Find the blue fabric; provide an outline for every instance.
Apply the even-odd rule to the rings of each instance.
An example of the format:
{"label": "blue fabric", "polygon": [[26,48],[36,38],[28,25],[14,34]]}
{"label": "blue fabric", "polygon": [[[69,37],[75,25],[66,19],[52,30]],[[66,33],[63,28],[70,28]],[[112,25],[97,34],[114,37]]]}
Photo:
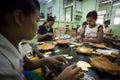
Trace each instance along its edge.
{"label": "blue fabric", "polygon": [[44,80],[44,78],[34,70],[30,71],[24,70],[24,75],[27,79],[28,80]]}
{"label": "blue fabric", "polygon": [[[49,28],[51,29],[48,31],[46,30],[45,23],[43,25],[39,26],[38,33],[39,34],[43,35],[44,34],[49,33],[53,33],[53,28]],[[38,42],[44,41],[48,41],[52,40],[52,36],[48,36],[43,39],[41,40],[38,40]]]}

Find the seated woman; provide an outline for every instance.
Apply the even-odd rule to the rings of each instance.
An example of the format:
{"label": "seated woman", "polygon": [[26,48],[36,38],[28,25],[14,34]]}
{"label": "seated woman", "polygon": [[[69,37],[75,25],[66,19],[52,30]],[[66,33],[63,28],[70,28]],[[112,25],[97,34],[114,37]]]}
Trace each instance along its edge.
{"label": "seated woman", "polygon": [[37,34],[38,42],[43,41],[49,41],[53,39],[54,35],[53,34],[53,30],[52,26],[54,23],[55,22],[54,17],[50,16],[49,16],[44,24],[39,26],[38,33]]}
{"label": "seated woman", "polygon": [[102,25],[98,24],[96,24],[97,16],[97,12],[96,11],[92,11],[88,13],[86,17],[87,18],[87,22],[88,24],[84,30],[84,32],[85,33],[81,34],[85,36],[84,41],[89,42],[98,43],[102,43],[103,39],[103,29]]}
{"label": "seated woman", "polygon": [[110,25],[110,20],[106,20],[105,22],[104,20],[104,37],[108,35],[107,34],[111,33],[112,32],[112,28],[108,25]]}
{"label": "seated woman", "polygon": [[84,35],[83,35],[86,27],[88,24],[85,20],[82,24],[82,25],[79,29],[78,27],[77,34],[77,38],[78,42],[81,41],[79,42],[83,41]]}

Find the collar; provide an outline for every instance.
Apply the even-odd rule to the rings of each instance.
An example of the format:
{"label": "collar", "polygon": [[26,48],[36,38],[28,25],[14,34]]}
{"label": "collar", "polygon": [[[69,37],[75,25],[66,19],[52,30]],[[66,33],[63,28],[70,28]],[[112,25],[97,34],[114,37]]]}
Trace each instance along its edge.
{"label": "collar", "polygon": [[22,60],[23,59],[21,55],[18,51],[7,39],[8,38],[6,38],[2,35],[0,33],[0,48],[1,54],[5,56],[10,62],[17,71],[20,67],[20,60]]}

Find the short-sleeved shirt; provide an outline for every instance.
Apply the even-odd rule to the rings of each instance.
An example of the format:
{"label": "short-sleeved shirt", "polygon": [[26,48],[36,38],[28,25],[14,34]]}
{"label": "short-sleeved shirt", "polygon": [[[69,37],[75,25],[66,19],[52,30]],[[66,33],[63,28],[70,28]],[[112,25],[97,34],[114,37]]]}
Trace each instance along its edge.
{"label": "short-sleeved shirt", "polygon": [[105,34],[106,33],[110,30],[112,29],[109,25],[106,29],[104,26],[103,30]]}
{"label": "short-sleeved shirt", "polygon": [[23,55],[9,42],[4,36],[0,34],[0,80],[22,80],[23,78]]}
{"label": "short-sleeved shirt", "polygon": [[100,24],[97,24],[95,27],[91,28],[90,29],[89,25],[86,26],[85,33],[85,38],[94,39],[98,38],[97,37],[97,35]]}
{"label": "short-sleeved shirt", "polygon": [[[43,35],[44,34],[49,33],[53,33],[53,28],[49,28],[51,29],[48,31],[45,26],[45,22],[43,25],[39,26],[38,33],[39,34]],[[38,42],[44,41],[48,41],[52,40],[52,36],[49,36],[45,37],[46,38],[39,40],[38,38]]]}

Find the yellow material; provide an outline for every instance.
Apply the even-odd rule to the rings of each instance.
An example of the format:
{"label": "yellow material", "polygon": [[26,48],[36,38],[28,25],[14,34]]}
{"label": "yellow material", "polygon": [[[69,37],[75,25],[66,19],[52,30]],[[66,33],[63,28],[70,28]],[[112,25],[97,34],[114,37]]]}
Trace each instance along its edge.
{"label": "yellow material", "polygon": [[53,53],[50,51],[47,52],[45,52],[45,55],[49,55]]}
{"label": "yellow material", "polygon": [[[44,77],[44,74],[42,68],[35,69],[35,71],[40,75]],[[32,58],[30,59],[32,60],[37,60],[41,59],[37,56],[36,56]]]}
{"label": "yellow material", "polygon": [[56,50],[55,52],[60,52],[60,50]]}

